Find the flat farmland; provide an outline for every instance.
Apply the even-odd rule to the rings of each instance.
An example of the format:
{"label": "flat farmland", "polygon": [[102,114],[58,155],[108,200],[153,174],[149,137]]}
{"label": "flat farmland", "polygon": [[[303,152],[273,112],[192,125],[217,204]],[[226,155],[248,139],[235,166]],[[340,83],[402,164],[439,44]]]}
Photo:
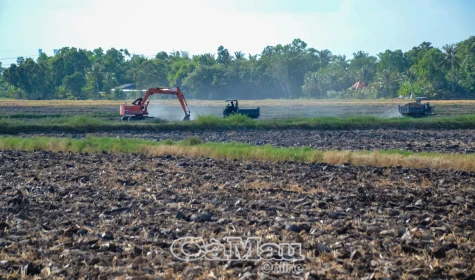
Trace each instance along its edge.
{"label": "flat farmland", "polygon": [[[278,279],[284,278],[310,279],[359,278],[364,277],[379,279],[450,278],[464,279],[475,273],[473,234],[475,230],[474,173],[422,169],[361,167],[345,165],[258,162],[184,158],[170,155],[155,157],[139,155],[85,154],[69,153],[2,151],[0,155],[0,214],[1,278],[39,275],[44,278],[100,278],[133,277],[164,279]],[[301,244],[300,260],[274,252],[270,261],[224,261],[203,259],[185,262],[176,257],[174,241],[184,237],[201,237],[208,243],[212,240],[226,244],[227,236],[262,238],[263,242]],[[300,272],[268,270],[282,264],[299,268]]]}
{"label": "flat farmland", "polygon": [[[248,107],[252,108],[261,107],[261,119],[278,119],[301,118],[329,116],[343,117],[341,116],[366,115],[385,118],[398,117],[397,105],[407,104],[407,100],[367,101],[346,101],[324,100],[244,100],[239,102],[239,106],[243,108]],[[67,115],[84,114],[103,114],[112,120],[112,115],[118,114],[120,105],[126,103],[121,101],[62,101],[58,100],[46,101],[16,100],[0,100],[0,112],[5,115],[18,113],[43,114],[63,114]],[[441,116],[450,116],[470,114],[475,114],[475,101],[430,101],[435,107],[434,112]],[[167,119],[174,120],[183,118],[183,113],[177,100],[172,99],[160,100],[151,100],[149,107],[149,115]],[[226,103],[221,101],[187,100],[193,117],[199,114],[221,116]]]}
{"label": "flat farmland", "polygon": [[[397,105],[406,101],[260,100],[240,102],[240,107],[261,107],[261,120],[254,121],[239,117],[221,118],[224,102],[188,100],[194,121],[178,122],[184,115],[176,100],[153,100],[148,111],[158,119],[141,122],[120,122],[119,101],[35,101],[1,100],[0,107],[0,157],[0,278],[83,279],[425,279],[474,279],[475,187],[475,131],[473,126],[475,101],[432,101],[437,117],[410,119],[398,116]],[[206,251],[208,247],[189,243],[183,247],[174,246],[178,239],[199,237],[207,244],[227,244],[227,238],[260,238],[263,244],[300,244],[301,256],[276,250],[259,259],[231,259],[221,251]],[[206,257],[192,262],[178,258],[206,253]]]}

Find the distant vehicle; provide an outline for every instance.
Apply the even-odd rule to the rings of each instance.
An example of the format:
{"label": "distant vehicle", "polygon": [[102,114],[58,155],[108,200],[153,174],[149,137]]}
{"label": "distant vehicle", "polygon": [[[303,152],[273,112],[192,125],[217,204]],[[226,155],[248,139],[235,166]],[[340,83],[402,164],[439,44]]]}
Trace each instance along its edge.
{"label": "distant vehicle", "polygon": [[251,108],[247,108],[243,109],[244,108],[239,108],[238,101],[238,100],[233,99],[229,99],[225,101],[230,103],[226,105],[225,109],[223,110],[223,114],[224,118],[228,117],[228,116],[236,114],[240,114],[245,115],[251,118],[258,118],[260,115],[260,107],[255,108],[255,109]]}
{"label": "distant vehicle", "polygon": [[427,100],[427,98],[425,97],[416,97],[414,102],[409,103],[404,105],[398,105],[398,112],[404,116],[415,117],[421,117],[430,115],[434,115],[432,112],[433,106],[431,106],[429,102],[424,103],[423,105],[421,102],[423,100]]}

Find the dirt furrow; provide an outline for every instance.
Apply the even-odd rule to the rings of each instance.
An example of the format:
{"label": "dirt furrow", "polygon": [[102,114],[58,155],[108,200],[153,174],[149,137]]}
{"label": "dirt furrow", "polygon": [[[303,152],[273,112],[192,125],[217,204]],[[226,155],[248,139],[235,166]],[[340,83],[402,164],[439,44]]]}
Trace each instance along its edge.
{"label": "dirt furrow", "polygon": [[354,278],[367,277],[398,279],[402,277],[463,278],[474,274],[475,245],[472,238],[475,228],[475,173],[407,169],[403,168],[382,168],[286,163],[280,164],[167,157],[150,157],[136,155],[82,154],[39,152],[0,151],[0,270],[3,278],[21,271],[30,276],[37,274],[70,278],[161,275],[162,278],[176,278],[179,274],[184,279],[221,277],[227,279],[264,277],[281,279],[283,271],[268,273],[266,261],[221,261],[203,259],[185,263],[172,254],[170,248],[177,239],[185,237],[200,237],[208,242],[212,238],[221,241],[230,236],[243,238],[258,237],[267,242],[300,244],[304,260],[299,260],[287,255],[274,255],[271,265],[275,267],[282,263],[302,266],[304,270],[300,275],[312,279],[335,278],[339,276]]}

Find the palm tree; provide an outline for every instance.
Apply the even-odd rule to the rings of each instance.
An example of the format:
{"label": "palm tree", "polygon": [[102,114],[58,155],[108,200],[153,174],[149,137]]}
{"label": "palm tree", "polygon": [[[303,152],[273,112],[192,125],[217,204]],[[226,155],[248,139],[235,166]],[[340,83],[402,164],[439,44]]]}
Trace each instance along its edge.
{"label": "palm tree", "polygon": [[454,80],[455,72],[460,66],[459,59],[454,44],[448,44],[441,47],[444,51],[443,55],[444,57],[443,61],[438,65],[443,67],[443,68],[451,73],[451,90],[453,93],[454,89]]}
{"label": "palm tree", "polygon": [[96,96],[99,100],[100,97],[99,92],[99,80],[101,76],[104,69],[104,68],[101,64],[97,63],[93,63],[90,70],[90,74],[94,80],[95,87],[96,91]]}
{"label": "palm tree", "polygon": [[407,82],[412,85],[413,84],[416,82],[417,76],[414,70],[413,69],[409,69],[403,73],[402,76],[405,82]]}
{"label": "palm tree", "polygon": [[325,83],[326,83],[325,79],[325,75],[322,75],[316,72],[307,72],[309,73],[305,74],[304,81],[304,85],[302,86],[302,90],[307,97],[314,97],[319,98],[323,97],[323,96],[325,92]]}
{"label": "palm tree", "polygon": [[257,61],[258,56],[257,54],[253,55],[252,54],[248,54],[248,59],[249,61],[253,61],[253,62]]}
{"label": "palm tree", "polygon": [[358,80],[366,85],[368,85],[371,80],[372,75],[373,77],[373,72],[371,68],[365,65],[361,67],[357,74],[358,76]]}
{"label": "palm tree", "polygon": [[241,60],[245,59],[245,54],[241,51],[238,51],[234,52],[235,59],[237,60]]}
{"label": "palm tree", "polygon": [[331,51],[327,49],[323,49],[325,50],[317,51],[317,52],[320,64],[321,67],[324,68],[330,63],[332,55]]}
{"label": "palm tree", "polygon": [[349,62],[350,60],[346,58],[346,55],[335,55],[337,56],[333,56],[333,63],[337,66],[342,69],[346,72],[348,70]]}
{"label": "palm tree", "polygon": [[380,88],[385,92],[385,96],[386,98],[391,97],[393,97],[394,90],[398,81],[394,75],[394,74],[389,71],[388,69],[384,69],[378,76],[378,81],[380,85]]}
{"label": "palm tree", "polygon": [[369,57],[369,53],[367,53],[363,51],[359,50],[361,51],[358,51],[354,53],[353,52],[354,58],[355,59],[363,58],[367,58]]}

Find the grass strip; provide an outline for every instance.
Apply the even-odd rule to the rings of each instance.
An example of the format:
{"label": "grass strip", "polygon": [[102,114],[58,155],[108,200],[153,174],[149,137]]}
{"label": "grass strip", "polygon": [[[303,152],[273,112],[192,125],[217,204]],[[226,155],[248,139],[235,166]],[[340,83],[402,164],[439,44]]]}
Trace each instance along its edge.
{"label": "grass strip", "polygon": [[199,116],[196,120],[171,122],[157,119],[127,122],[112,121],[99,117],[83,115],[79,116],[52,117],[28,118],[21,119],[19,115],[14,118],[0,118],[0,134],[39,133],[56,133],[60,132],[73,133],[112,132],[118,131],[147,132],[156,132],[177,130],[186,131],[209,130],[263,129],[294,129],[292,128],[323,130],[354,130],[377,129],[475,129],[475,115],[468,115],[448,117],[429,117],[416,119],[403,117],[391,118],[380,118],[369,116],[335,117],[326,117],[268,120],[254,120],[241,115],[237,115],[224,119],[213,115]]}
{"label": "grass strip", "polygon": [[125,153],[142,154],[150,156],[157,156],[170,155],[192,157],[202,157],[231,160],[282,162],[286,161],[312,163],[325,163],[333,165],[348,164],[367,166],[390,167],[400,166],[404,167],[417,168],[450,169],[464,171],[475,171],[475,155],[471,154],[416,153],[399,150],[361,151],[320,151],[307,147],[285,148],[276,148],[270,145],[254,146],[243,143],[202,143],[199,138],[194,137],[179,141],[166,140],[160,141],[119,138],[95,137],[87,137],[81,140],[66,138],[42,137],[35,137],[27,138],[11,136],[1,136],[0,141],[0,150],[21,150],[26,151],[43,150],[56,152],[95,153],[105,152],[110,153]]}

